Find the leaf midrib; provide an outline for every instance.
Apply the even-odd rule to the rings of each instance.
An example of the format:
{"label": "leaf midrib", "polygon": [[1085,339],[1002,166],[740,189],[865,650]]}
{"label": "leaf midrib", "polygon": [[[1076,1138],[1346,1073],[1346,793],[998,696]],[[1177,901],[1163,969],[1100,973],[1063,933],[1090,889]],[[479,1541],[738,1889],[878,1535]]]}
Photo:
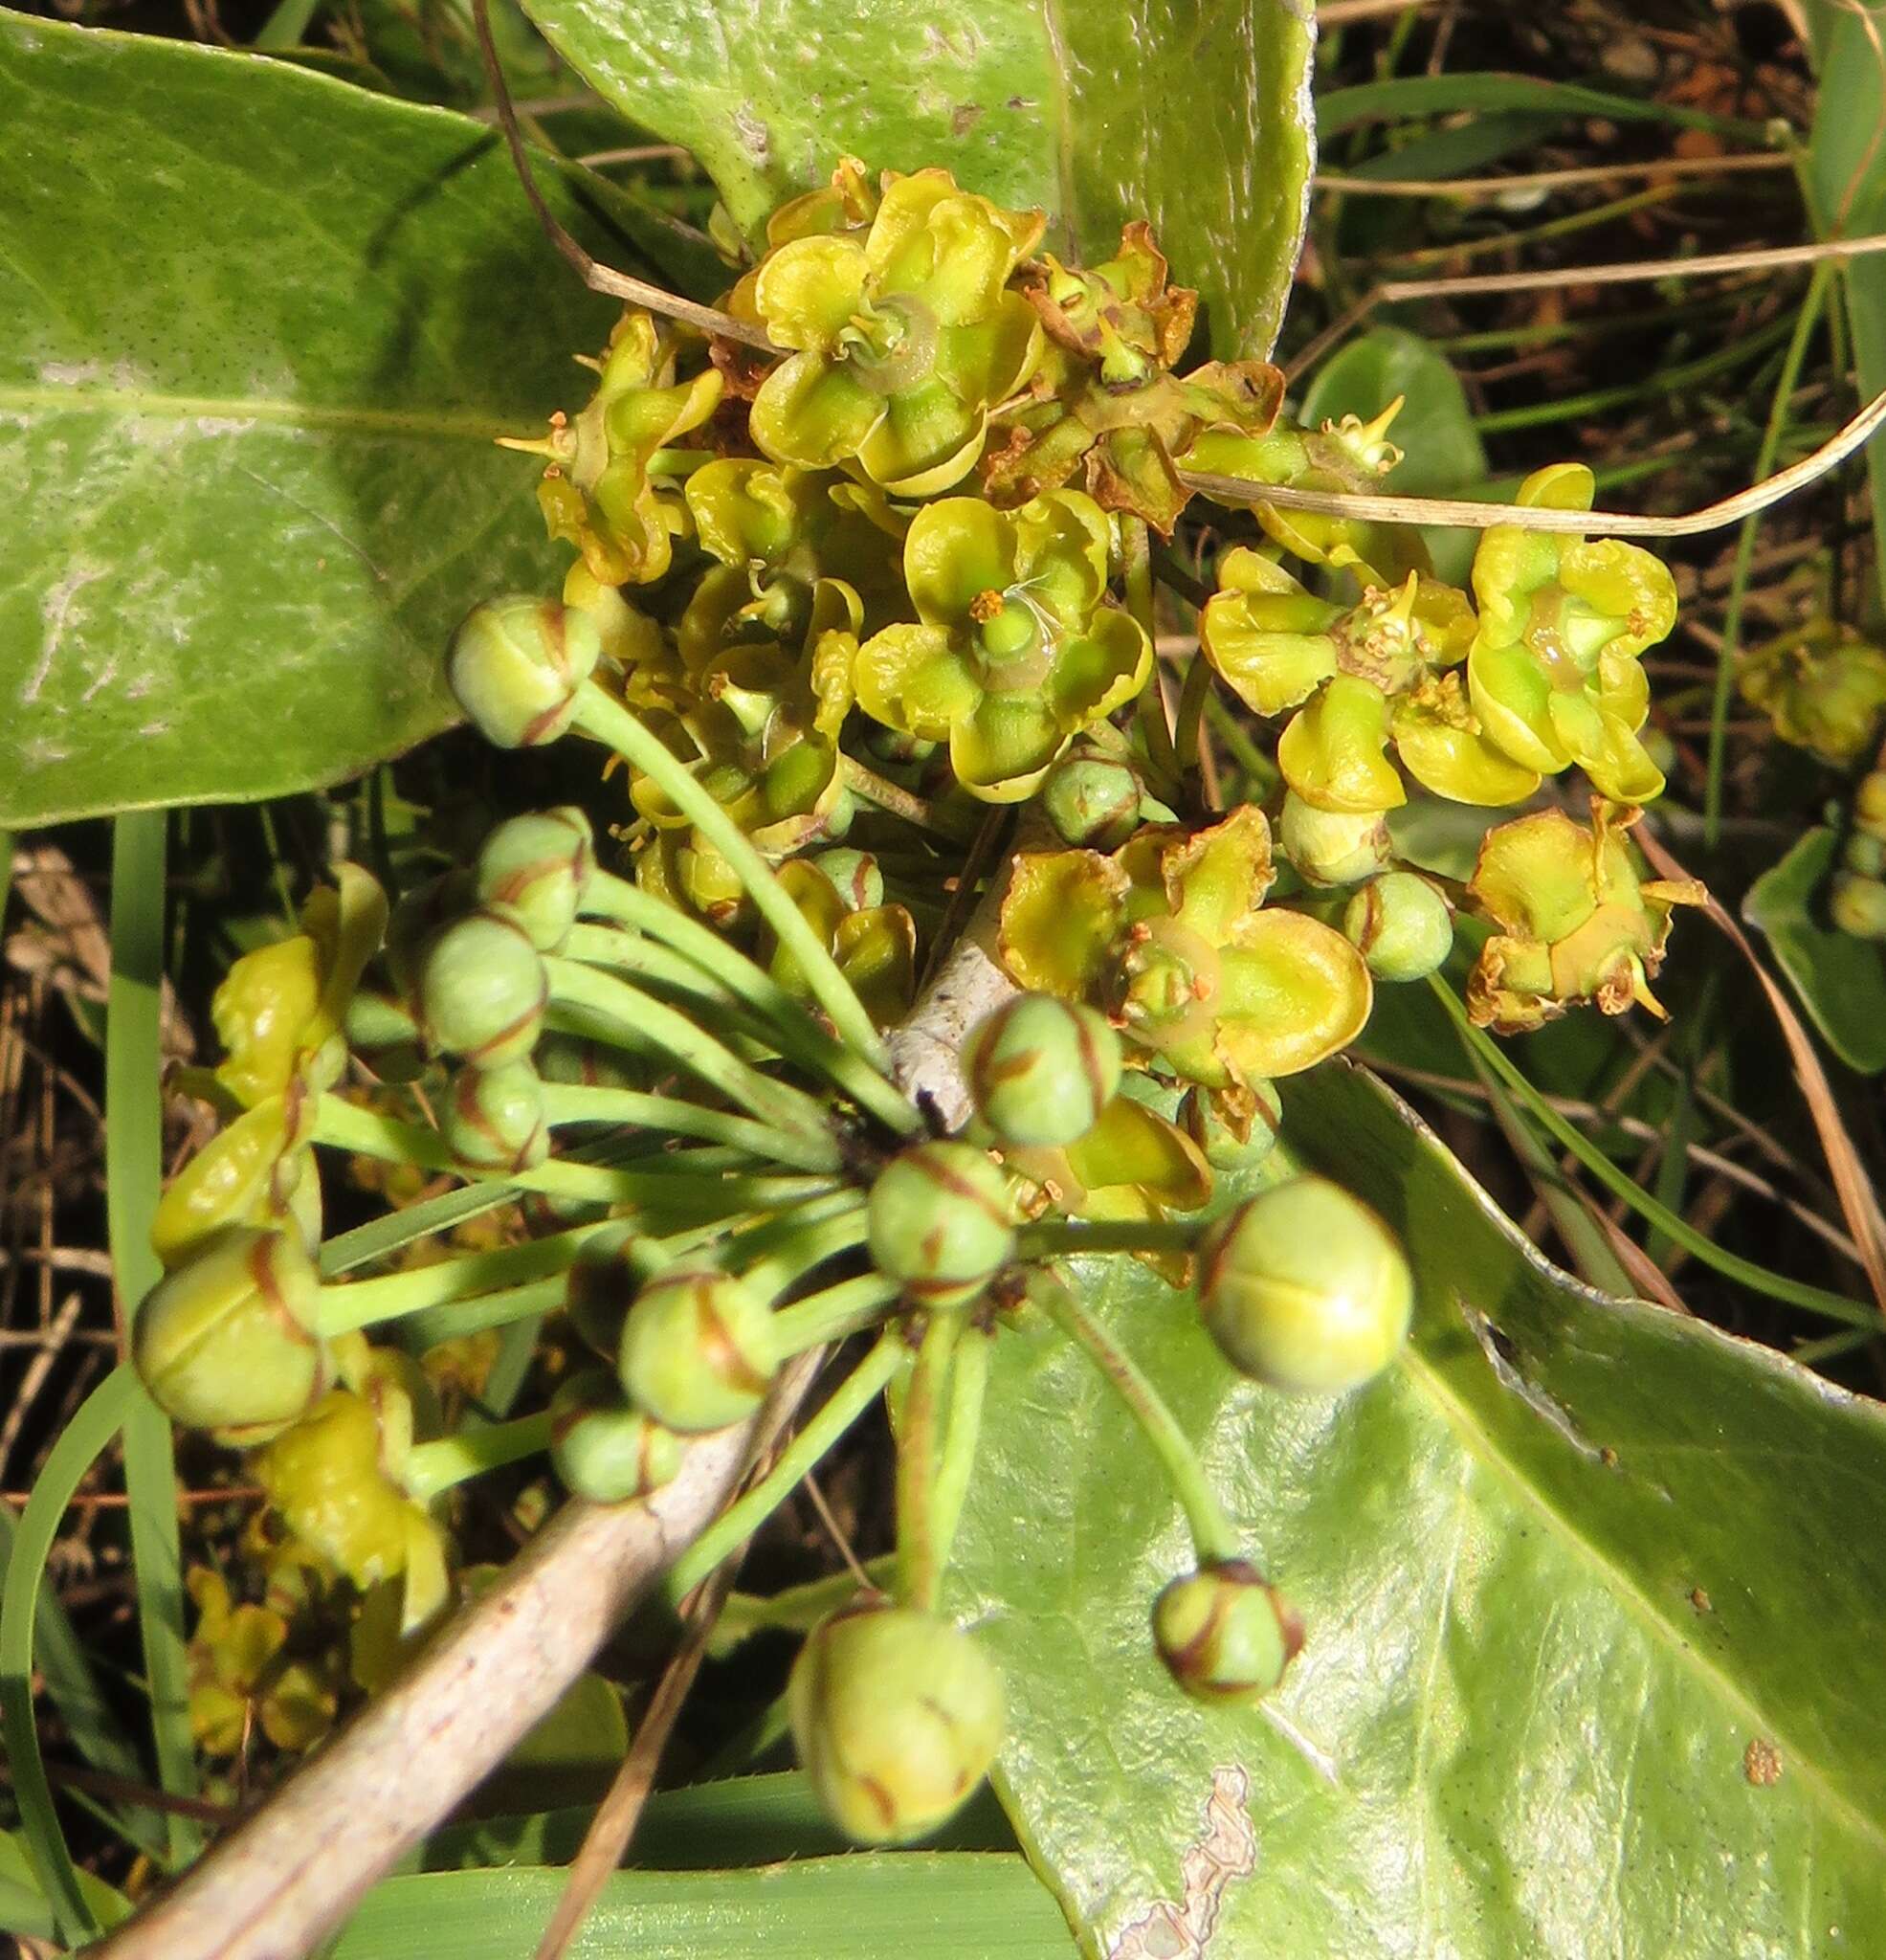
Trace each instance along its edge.
{"label": "leaf midrib", "polygon": [[[11,411],[110,414],[178,420],[248,421],[311,429],[394,435],[417,439],[496,443],[499,438],[524,433],[521,421],[501,422],[483,415],[447,412],[413,412],[313,404],[266,398],[200,396],[59,386],[0,384],[0,412]],[[219,436],[243,433],[233,429],[206,432]]]}
{"label": "leaf midrib", "polygon": [[1588,1566],[1651,1633],[1750,1726],[1775,1743],[1785,1762],[1837,1818],[1876,1852],[1886,1856],[1886,1828],[1834,1784],[1830,1774],[1760,1706],[1759,1703],[1701,1649],[1684,1639],[1641,1586],[1553,1503],[1495,1441],[1468,1406],[1431,1364],[1411,1348],[1404,1350],[1400,1370],[1431,1399],[1469,1453],[1513,1489],[1539,1514],[1548,1529]]}

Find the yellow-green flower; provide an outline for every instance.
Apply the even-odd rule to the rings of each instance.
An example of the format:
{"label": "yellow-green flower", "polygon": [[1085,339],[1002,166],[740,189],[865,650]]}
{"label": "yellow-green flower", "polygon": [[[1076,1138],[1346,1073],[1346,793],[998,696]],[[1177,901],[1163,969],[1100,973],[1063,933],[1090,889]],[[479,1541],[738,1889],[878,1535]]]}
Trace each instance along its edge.
{"label": "yellow-green flower", "polygon": [[1167,283],[1167,266],[1148,226],[1137,220],[1124,226],[1116,258],[1091,270],[1069,268],[1046,254],[1022,270],[1019,287],[1039,315],[1049,340],[1025,399],[1003,412],[984,470],[986,494],[996,503],[1010,506],[1064,484],[1080,468],[1086,488],[1104,508],[1134,513],[1168,535],[1190,496],[1173,461],[1207,428],[1257,435],[1271,428],[1282,397],[1282,374],[1264,362],[1210,363],[1179,379],[1170,372],[1191,337],[1197,295]]}
{"label": "yellow-green flower", "polygon": [[1750,651],[1743,658],[1738,683],[1743,699],[1767,716],[1780,738],[1837,767],[1853,763],[1872,747],[1886,697],[1886,652],[1850,636],[1836,622],[1823,619]]}
{"label": "yellow-green flower", "polygon": [[759,447],[773,460],[823,470],[855,457],[871,479],[900,495],[926,496],[948,487],[972,469],[984,446],[989,410],[1022,386],[1039,354],[1042,339],[1036,313],[1008,283],[1016,267],[1040,239],[1045,221],[1040,212],[1013,213],[958,188],[947,171],[931,168],[905,177],[890,173],[867,232],[844,229],[795,236],[770,250],[751,278],[750,304],[776,345],[795,351],[762,383],[752,404],[750,430]]}
{"label": "yellow-green flower", "polygon": [[[1591,541],[1501,524],[1486,531],[1476,553],[1472,579],[1479,606],[1479,627],[1467,661],[1472,710],[1490,739],[1519,764],[1548,774],[1577,763],[1603,795],[1620,803],[1645,803],[1661,793],[1665,779],[1636,736],[1648,714],[1649,688],[1637,656],[1669,634],[1677,613],[1675,585],[1665,565],[1642,549],[1615,540]],[[1566,464],[1542,469],[1524,481],[1518,500],[1523,504],[1571,510],[1589,508],[1595,481],[1584,465]]]}
{"label": "yellow-green flower", "polygon": [[604,586],[650,582],[665,574],[671,562],[673,535],[686,524],[685,509],[672,491],[664,493],[648,473],[655,454],[706,422],[719,404],[724,383],[712,368],[683,381],[676,376],[677,340],[658,330],[651,315],[632,307],[618,321],[598,368],[600,385],[588,404],[572,419],[558,413],[545,439],[506,444],[550,458],[537,493],[550,535],[576,545],[594,578]]}
{"label": "yellow-green flower", "polygon": [[723,459],[705,465],[689,477],[684,493],[699,546],[719,562],[701,576],[677,628],[677,644],[687,670],[698,675],[729,649],[758,643],[810,650],[821,633],[837,626],[855,634],[867,621],[873,630],[904,612],[899,559],[905,526],[879,491],[850,483],[831,484],[805,471],[744,459]]}
{"label": "yellow-green flower", "polygon": [[400,1479],[415,1435],[415,1397],[425,1393],[415,1367],[388,1352],[368,1350],[359,1343],[348,1371],[353,1387],[331,1390],[307,1415],[266,1444],[252,1459],[257,1480],[288,1530],[363,1590],[387,1579],[404,1579],[402,1631],[410,1631],[435,1614],[450,1592],[446,1536],[426,1506],[412,1500]]}
{"label": "yellow-green flower", "polygon": [[1448,669],[1464,657],[1476,626],[1464,595],[1437,580],[1412,573],[1392,591],[1369,587],[1360,604],[1346,609],[1308,594],[1275,560],[1240,546],[1226,554],[1219,568],[1220,588],[1204,608],[1200,629],[1202,653],[1250,708],[1268,717],[1299,708],[1278,744],[1278,765],[1292,791],[1316,808],[1358,815],[1405,803],[1407,791],[1383,751],[1391,739],[1409,774],[1436,793],[1460,802],[1504,804],[1520,800],[1538,786],[1537,777],[1486,742]]}
{"label": "yellow-green flower", "polygon": [[[801,858],[780,867],[781,883],[830,951],[876,1025],[888,1028],[907,1014],[915,995],[917,934],[913,916],[900,903],[857,903],[855,890],[840,887],[817,863]],[[774,944],[769,960],[770,973],[788,991],[809,1001],[813,997],[795,957]]]}
{"label": "yellow-green flower", "polygon": [[[1227,475],[1262,484],[1347,493],[1379,491],[1379,479],[1401,458],[1386,433],[1403,404],[1399,397],[1367,424],[1351,415],[1312,432],[1280,415],[1263,434],[1242,434],[1207,427],[1179,459],[1185,469]],[[1353,570],[1365,586],[1397,587],[1410,571],[1431,570],[1425,546],[1414,527],[1282,509],[1254,493],[1246,502],[1266,533],[1286,550],[1309,562]]]}
{"label": "yellow-green flower", "polygon": [[1006,514],[974,498],[951,498],[926,506],[914,518],[904,547],[904,575],[919,623],[890,625],[862,644],[854,670],[857,704],[872,718],[903,734],[949,744],[950,761],[963,787],[987,801],[1013,801],[1030,793],[1075,733],[1136,697],[1150,674],[1153,651],[1146,634],[1127,613],[1105,604],[1112,531],[1107,516],[1083,493],[1060,489]]}
{"label": "yellow-green flower", "polygon": [[1275,876],[1268,822],[1255,807],[1243,806],[1196,834],[1178,826],[1147,826],[1111,857],[1084,850],[1024,856],[1016,862],[1001,917],[998,950],[1009,972],[1023,987],[1085,1001],[1106,1013],[1129,1042],[1186,1079],[1211,1088],[1236,1087],[1309,1068],[1348,1044],[1366,1022],[1373,995],[1367,969],[1346,938],[1302,913],[1262,906]]}
{"label": "yellow-green flower", "polygon": [[[1073,1144],[1057,1148],[1036,1147],[1005,1149],[1004,1165],[1034,1183],[1052,1206],[1076,1217],[1103,1222],[1149,1222],[1198,1211],[1209,1201],[1215,1185],[1212,1170],[1195,1141],[1178,1125],[1124,1088],[1106,1103],[1093,1128]],[[1187,1283],[1191,1257],[1183,1252],[1165,1251],[1137,1255],[1177,1286]]]}
{"label": "yellow-green flower", "polygon": [[1568,1005],[1594,1000],[1606,1013],[1621,1013],[1634,1002],[1661,1018],[1668,1017],[1648,985],[1661,965],[1674,905],[1706,902],[1706,892],[1694,880],[1642,880],[1624,833],[1641,814],[1634,809],[1618,812],[1594,798],[1592,824],[1581,825],[1559,810],[1542,812],[1498,827],[1486,835],[1468,890],[1476,910],[1500,929],[1487,940],[1468,979],[1468,1007],[1474,1020],[1504,1034],[1531,1030],[1563,1013]]}

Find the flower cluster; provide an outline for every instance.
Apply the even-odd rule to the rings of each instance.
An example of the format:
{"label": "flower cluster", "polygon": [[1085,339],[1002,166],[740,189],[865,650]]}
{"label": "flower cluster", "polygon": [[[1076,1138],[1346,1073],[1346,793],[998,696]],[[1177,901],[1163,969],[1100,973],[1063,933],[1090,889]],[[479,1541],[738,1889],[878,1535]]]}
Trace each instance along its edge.
{"label": "flower cluster", "polygon": [[[561,806],[505,815],[443,872],[409,857],[397,903],[351,865],[307,902],[300,934],[237,962],[215,1002],[227,1060],[188,1082],[228,1120],[164,1197],[156,1236],[167,1275],[136,1314],[135,1365],[172,1419],[248,1449],[277,1542],[360,1607],[354,1682],[382,1679],[452,1596],[456,1487],[496,1471],[609,1503],[637,1503],[676,1476],[698,1437],[746,1421],[851,1335],[875,1342],[803,1430],[823,1447],[895,1383],[897,1549],[882,1590],[836,1596],[808,1638],[786,1699],[802,1763],[832,1816],[861,1841],[926,1834],[973,1790],[1002,1742],[1000,1677],[940,1604],[991,1342],[1020,1315],[1046,1316],[1125,1396],[1188,1520],[1195,1561],[1150,1604],[1154,1646],[1182,1689],[1211,1702],[1265,1693],[1306,1632],[1250,1557],[1174,1418],[1059,1272],[1063,1256],[1140,1258],[1191,1295],[1226,1363],[1271,1392],[1346,1394],[1395,1365],[1415,1312],[1413,1278],[1391,1232],[1338,1185],[1278,1170],[1279,1080],[1314,1068],[1357,1041],[1381,986],[1439,974],[1463,914],[1487,929],[1466,982],[1472,1015],[1502,1032],[1531,1028],[1577,1002],[1646,1006],[1683,885],[1642,878],[1625,834],[1662,781],[1645,747],[1642,653],[1673,624],[1670,576],[1635,547],[1502,523],[1484,534],[1468,593],[1436,578],[1415,533],[1274,496],[1366,491],[1394,461],[1392,415],[1298,427],[1265,362],[1186,364],[1196,310],[1142,222],[1091,269],[1045,254],[1042,213],[1008,212],[935,168],[873,181],[852,162],[773,216],[764,253],[722,299],[739,339],[623,315],[587,404],[531,440],[549,533],[574,548],[559,595],[484,598],[453,637],[447,679],[467,718],[500,750],[583,738],[603,760],[566,768]],[[213,1748],[252,1724],[300,1748],[334,1717],[342,1678],[291,1650],[290,1614],[200,1582],[197,1728]],[[1548,806],[1490,828],[1464,884],[1405,863],[1387,819],[1417,792],[1489,811],[1521,804],[1576,765],[1596,793],[1588,825]],[[884,1036],[962,955],[989,995],[933,1081]],[[474,1424],[441,1390],[482,1339],[543,1328],[536,1366]],[[322,1241],[318,1150],[342,1153],[399,1212],[344,1246]],[[791,1489],[780,1470],[681,1559],[677,1596]],[[1215,588],[1178,527],[1204,479],[1220,489]],[[1528,479],[1523,504],[1587,510],[1590,473],[1569,465]],[[1205,751],[1214,715],[1235,738],[1234,784]],[[446,1192],[475,1191],[487,1226],[469,1240]]]}

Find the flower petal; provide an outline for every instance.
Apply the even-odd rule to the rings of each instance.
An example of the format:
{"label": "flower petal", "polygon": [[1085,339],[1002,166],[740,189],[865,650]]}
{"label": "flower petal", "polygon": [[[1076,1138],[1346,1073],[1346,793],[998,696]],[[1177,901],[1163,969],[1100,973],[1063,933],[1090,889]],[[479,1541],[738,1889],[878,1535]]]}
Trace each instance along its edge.
{"label": "flower petal", "polygon": [[771,337],[781,346],[830,352],[837,345],[840,333],[865,306],[866,249],[854,235],[832,234],[802,237],[778,247],[758,268],[753,290],[754,303]]}
{"label": "flower petal", "polygon": [[858,381],[847,364],[828,362],[820,353],[803,352],[792,356],[766,377],[751,406],[750,431],[757,445],[776,461],[811,469],[829,469],[857,453],[884,414],[885,403]]}

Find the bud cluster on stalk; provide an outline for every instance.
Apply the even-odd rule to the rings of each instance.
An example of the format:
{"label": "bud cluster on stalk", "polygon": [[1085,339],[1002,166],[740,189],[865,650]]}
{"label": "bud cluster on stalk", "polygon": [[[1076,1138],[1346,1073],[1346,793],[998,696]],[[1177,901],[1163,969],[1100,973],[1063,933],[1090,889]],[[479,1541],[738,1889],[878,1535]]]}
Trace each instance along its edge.
{"label": "bud cluster on stalk", "polygon": [[[695,1437],[751,1420],[813,1352],[874,1341],[801,1433],[827,1447],[885,1389],[896,1427],[897,1577],[819,1623],[790,1678],[788,1722],[819,1800],[858,1841],[901,1842],[935,1830],[978,1784],[1002,1746],[1004,1690],[991,1657],[948,1613],[946,1581],[990,1348],[1019,1317],[1046,1315],[1119,1389],[1189,1521],[1196,1561],[1148,1604],[1154,1645],[1181,1689],[1207,1702],[1266,1694],[1313,1633],[1246,1553],[1176,1420],[1086,1297],[1098,1260],[1135,1258],[1189,1295],[1201,1327],[1256,1393],[1349,1394],[1394,1368],[1417,1308],[1405,1253],[1376,1212],[1291,1159],[1280,1081],[1342,1054],[1367,1026],[1376,989],[1443,973],[1475,921],[1468,1009],[1497,1030],[1530,1028],[1578,1003],[1645,1007],[1684,885],[1643,879],[1627,832],[1663,782],[1646,746],[1641,654],[1675,619],[1669,574],[1636,546],[1497,525],[1483,534],[1468,593],[1436,579],[1416,533],[1273,506],[1267,485],[1366,491],[1393,462],[1392,415],[1302,428],[1265,361],[1185,363],[1196,307],[1140,222],[1101,265],[1068,266],[1043,250],[1043,214],[1007,211],[933,168],[874,181],[854,162],[779,212],[723,306],[768,336],[779,358],[628,310],[597,362],[593,398],[519,447],[544,459],[538,503],[574,557],[559,595],[482,598],[453,637],[446,676],[469,721],[505,751],[573,738],[555,808],[503,815],[471,855],[387,898],[352,864],[309,901],[299,935],[236,962],[215,1001],[225,1063],[183,1081],[225,1120],[159,1209],[164,1279],[135,1318],[135,1363],[170,1417],[249,1451],[279,1543],[376,1607],[396,1654],[451,1596],[459,1486],[506,1468],[600,1503],[647,1503],[676,1477]],[[954,1058],[968,1113],[951,1125],[930,1081],[908,1094],[886,1038],[967,934],[992,982]],[[1491,826],[1465,882],[1404,860],[1391,818],[1415,793],[1495,812],[1577,767],[1593,789],[1588,822],[1554,806]],[[467,1421],[499,1330],[527,1324],[539,1347],[517,1405]],[[372,1226],[323,1241],[320,1152],[389,1207]],[[1207,563],[1182,531],[1199,470],[1243,480],[1213,520],[1236,540]],[[1259,764],[1230,778],[1199,766],[1209,709],[1233,719]],[[1529,479],[1522,502],[1588,509],[1590,474],[1572,464]],[[1154,657],[1177,634],[1193,643],[1174,726]],[[742,1531],[792,1487],[785,1466],[743,1500]],[[345,1683],[330,1669],[306,1686],[330,1716]]]}

